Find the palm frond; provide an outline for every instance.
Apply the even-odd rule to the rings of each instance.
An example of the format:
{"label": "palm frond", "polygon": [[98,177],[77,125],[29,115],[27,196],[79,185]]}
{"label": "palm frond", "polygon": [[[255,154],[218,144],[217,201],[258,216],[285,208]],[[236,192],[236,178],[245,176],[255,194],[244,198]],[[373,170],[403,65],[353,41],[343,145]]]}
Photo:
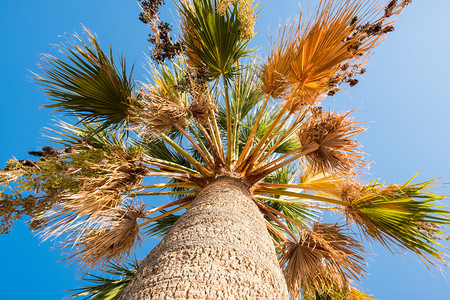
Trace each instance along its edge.
{"label": "palm frond", "polygon": [[137,220],[145,217],[146,214],[143,205],[139,206],[135,206],[130,204],[116,208],[112,213],[102,218],[102,223],[100,227],[96,228],[82,228],[80,233],[76,230],[62,243],[62,248],[69,248],[70,255],[63,260],[72,260],[79,263],[83,267],[88,267],[92,269],[96,264],[104,264],[114,260],[121,260],[128,255],[135,245],[141,243],[139,227]]}
{"label": "palm frond", "polygon": [[279,259],[284,272],[289,289],[292,295],[297,296],[302,289],[313,288],[316,286],[326,289],[348,289],[350,277],[358,280],[366,274],[363,268],[365,261],[362,256],[364,249],[361,244],[343,231],[341,226],[330,224],[320,224],[316,222],[311,231],[305,229],[301,232],[298,242],[286,241],[282,246]]}
{"label": "palm frond", "polygon": [[[138,156],[122,151],[122,149],[108,149],[111,151],[105,155],[103,160],[97,163],[90,163],[90,175],[79,179],[81,186],[75,191],[61,191],[59,197],[60,201],[54,205],[51,209],[36,216],[34,220],[43,221],[46,225],[42,229],[41,235],[45,239],[52,237],[56,237],[75,229],[80,231],[80,227],[89,227],[91,222],[95,223],[97,218],[101,221],[102,216],[114,210],[122,204],[124,198],[123,193],[134,189],[141,184],[143,176],[148,173],[147,167],[140,162]],[[75,173],[79,170],[68,170]],[[104,155],[105,151],[101,150]]]}
{"label": "palm frond", "polygon": [[69,148],[76,147],[90,147],[97,149],[107,150],[111,148],[125,148],[130,140],[127,131],[122,128],[108,128],[101,131],[102,124],[98,122],[92,123],[86,122],[80,119],[76,124],[74,124],[61,120],[57,120],[54,126],[50,128],[46,128],[48,132],[45,136],[50,140],[56,142]]}
{"label": "palm frond", "polygon": [[[450,211],[444,206],[436,203],[436,201],[442,200],[446,197],[428,193],[426,189],[435,181],[432,180],[420,183],[412,184],[408,182],[400,186],[392,184],[385,187],[375,182],[362,189],[361,196],[354,198],[345,198],[351,205],[346,208],[346,214],[349,221],[357,224],[367,238],[378,241],[388,248],[393,244],[412,251],[429,263],[436,265],[436,261],[447,261],[439,247],[445,247],[436,239],[445,237],[442,227],[448,228]],[[424,229],[424,225],[431,231],[431,235]]]}
{"label": "palm frond", "polygon": [[[161,238],[165,236],[169,231],[177,220],[179,219],[180,215],[172,214],[171,214],[164,217],[157,220],[156,220],[146,227],[144,232],[146,236],[153,237],[157,237]],[[160,212],[164,213],[167,212],[163,210]]]}
{"label": "palm frond", "polygon": [[181,88],[186,82],[185,74],[187,73],[184,64],[174,60],[172,69],[165,63],[156,65],[149,61],[148,70],[150,78],[148,78],[149,83],[141,85],[140,90],[133,102],[133,106],[130,108],[131,112],[130,122],[133,128],[143,133],[150,133],[167,132],[171,130],[173,125],[178,124],[184,127],[188,124],[187,118],[189,102],[188,94]]}
{"label": "palm frond", "polygon": [[295,57],[292,61],[291,70],[287,79],[291,87],[290,95],[287,99],[290,106],[295,109],[304,105],[313,105],[323,93],[335,89],[337,85],[345,81],[351,82],[350,77],[354,76],[364,64],[364,59],[373,48],[378,45],[382,34],[372,34],[358,30],[361,24],[368,23],[375,16],[381,13],[381,7],[367,1],[355,0],[345,1],[323,0],[319,3],[316,13],[312,19],[300,22],[300,34],[298,38],[298,42],[295,46]]}
{"label": "palm frond", "polygon": [[319,145],[318,149],[306,155],[306,159],[315,171],[338,171],[351,173],[354,166],[360,167],[365,165],[358,143],[352,138],[365,129],[356,126],[356,122],[351,121],[347,117],[351,112],[338,113],[326,112],[319,112],[317,113],[312,113],[308,120],[302,124],[298,133],[299,140],[302,146],[313,144]]}
{"label": "palm frond", "polygon": [[86,274],[82,279],[90,283],[90,285],[71,290],[68,290],[75,293],[68,297],[68,299],[85,296],[83,299],[100,300],[115,300],[119,298],[123,291],[132,280],[136,274],[139,264],[139,263],[135,258],[133,261],[121,264],[115,263],[113,262],[109,263],[107,267],[101,271],[111,276],[111,278],[107,278],[92,274]]}
{"label": "palm frond", "polygon": [[295,47],[297,42],[297,37],[300,33],[300,26],[294,22],[289,25],[285,25],[283,28],[280,26],[277,34],[273,40],[269,53],[268,60],[262,67],[259,75],[262,83],[262,91],[266,94],[278,99],[286,96],[289,90],[289,85],[287,80],[288,76],[291,71],[291,66],[295,51]]}
{"label": "palm frond", "polygon": [[222,75],[227,79],[235,75],[239,68],[235,64],[239,59],[244,57],[252,51],[247,48],[248,40],[242,39],[240,34],[241,24],[239,20],[237,6],[228,11],[223,15],[216,10],[216,0],[205,0],[207,1],[194,0],[191,4],[185,3],[180,3],[179,6],[183,21],[183,39],[186,45],[186,53],[189,63],[196,69],[202,69],[207,68],[209,77],[217,79]]}
{"label": "palm frond", "polygon": [[84,42],[79,36],[75,36],[79,43],[73,42],[70,46],[62,46],[61,50],[67,60],[63,60],[49,55],[44,56],[44,62],[41,67],[45,74],[36,76],[35,81],[41,85],[54,103],[45,106],[70,115],[80,116],[86,122],[98,121],[102,122],[101,128],[105,128],[111,125],[117,126],[122,125],[127,121],[132,97],[133,84],[131,74],[127,74],[125,59],[121,57],[121,67],[117,67],[114,61],[111,48],[108,57],[101,48],[96,38],[85,28],[89,38],[90,45]]}

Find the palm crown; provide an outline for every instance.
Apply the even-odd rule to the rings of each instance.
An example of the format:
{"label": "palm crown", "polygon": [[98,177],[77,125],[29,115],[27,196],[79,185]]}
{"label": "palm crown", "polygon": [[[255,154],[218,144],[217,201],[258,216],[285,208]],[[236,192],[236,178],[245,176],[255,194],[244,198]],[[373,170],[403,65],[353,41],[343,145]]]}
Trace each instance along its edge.
{"label": "palm crown", "polygon": [[[144,237],[165,235],[202,190],[218,178],[226,177],[241,181],[251,193],[251,198],[261,213],[275,248],[290,294],[310,299],[349,297],[353,299],[372,299],[355,288],[355,282],[365,275],[364,246],[346,225],[354,224],[368,241],[377,241],[390,249],[395,246],[415,252],[426,264],[436,265],[445,260],[439,240],[449,222],[447,208],[435,202],[444,198],[425,190],[434,181],[385,185],[374,181],[365,186],[357,180],[356,171],[367,164],[355,136],[364,129],[349,117],[351,112],[322,111],[319,101],[338,92],[343,84],[356,85],[356,76],[365,72],[364,65],[371,52],[393,28],[393,19],[410,1],[392,1],[382,8],[373,1],[351,0],[344,1],[322,0],[312,18],[303,18],[281,27],[274,38],[266,60],[257,59],[248,47],[256,17],[256,8],[250,1],[194,0],[177,2],[181,18],[181,43],[172,41],[168,24],[159,19],[158,10],[163,1],[142,1],[141,20],[151,27],[150,41],[154,44],[147,83],[136,83],[126,69],[125,59],[114,60],[111,49],[108,54],[102,50],[95,36],[86,29],[88,42],[76,36],[68,46],[62,46],[64,59],[46,55],[42,65],[43,75],[36,75],[36,79],[53,102],[49,107],[73,117],[74,123],[60,121],[52,138],[65,148],[59,151],[49,146],[29,154],[42,157],[37,161],[9,161],[1,176],[2,183],[16,181],[13,194],[2,193],[2,231],[7,232],[13,221],[23,214],[33,217],[30,227],[41,232],[44,239],[59,237],[68,251],[68,258],[88,268],[109,265],[123,280],[105,282],[94,276],[97,286],[84,288],[79,294],[108,299],[118,298],[135,273],[117,262],[127,257]],[[323,223],[316,220],[321,209],[345,215],[346,224]],[[150,209],[143,203],[158,195],[170,195],[171,201]],[[31,191],[37,194],[25,196]]]}

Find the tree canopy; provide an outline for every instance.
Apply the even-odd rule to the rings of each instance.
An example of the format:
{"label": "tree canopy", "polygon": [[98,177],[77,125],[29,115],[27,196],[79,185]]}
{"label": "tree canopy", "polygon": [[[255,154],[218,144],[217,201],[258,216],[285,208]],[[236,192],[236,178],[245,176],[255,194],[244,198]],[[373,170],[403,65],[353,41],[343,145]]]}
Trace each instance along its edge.
{"label": "tree canopy", "polygon": [[[321,101],[336,94],[347,84],[351,87],[358,83],[358,77],[366,72],[365,65],[372,52],[393,29],[393,20],[410,1],[391,1],[382,8],[371,1],[322,1],[314,14],[286,24],[272,40],[267,59],[257,59],[249,46],[258,9],[249,1],[195,1],[189,2],[180,1],[181,33],[177,43],[170,38],[170,25],[159,18],[158,10],[163,1],[143,1],[140,19],[151,28],[149,40],[154,46],[148,66],[149,82],[136,82],[123,57],[115,57],[111,49],[102,50],[95,35],[86,30],[87,40],[77,36],[61,47],[62,58],[48,55],[43,57],[42,72],[34,78],[53,102],[46,106],[71,117],[68,121],[60,121],[53,130],[52,138],[60,147],[45,147],[29,154],[40,158],[33,160],[10,160],[1,174],[2,183],[12,191],[2,193],[2,232],[7,232],[14,221],[24,215],[32,217],[29,228],[39,231],[43,238],[58,238],[69,253],[67,258],[88,269],[109,264],[126,278],[130,276],[119,263],[147,236],[164,236],[181,212],[188,207],[201,189],[220,176],[238,178],[248,186],[260,211],[264,214],[291,293],[313,299],[327,296],[368,297],[353,285],[365,275],[364,243],[378,242],[390,249],[397,247],[415,253],[426,264],[436,266],[445,259],[440,239],[445,238],[444,227],[449,226],[448,209],[438,201],[445,198],[428,191],[434,180],[418,183],[386,184],[375,181],[364,184],[357,177],[367,164],[355,136],[365,129],[350,117],[351,112],[333,112],[322,109]],[[345,216],[344,224],[322,222],[319,213],[322,209]],[[170,195],[168,203],[149,209],[151,196]],[[108,293],[97,287],[84,292],[94,294]],[[109,290],[119,291],[117,281],[106,285]],[[354,234],[350,229],[359,230],[361,237]],[[147,183],[146,177],[157,178]]]}

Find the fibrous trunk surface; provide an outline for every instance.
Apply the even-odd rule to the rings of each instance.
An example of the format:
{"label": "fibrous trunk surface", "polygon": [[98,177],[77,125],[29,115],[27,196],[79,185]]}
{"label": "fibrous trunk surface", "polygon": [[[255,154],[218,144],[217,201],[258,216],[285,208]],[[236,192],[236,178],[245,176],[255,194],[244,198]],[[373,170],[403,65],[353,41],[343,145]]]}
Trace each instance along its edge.
{"label": "fibrous trunk surface", "polygon": [[196,198],[185,214],[181,216],[167,235],[150,253],[141,263],[135,278],[126,289],[121,298],[122,300],[165,299],[270,299],[282,300],[288,299],[286,284],[277,260],[273,244],[266,229],[263,217],[252,199],[247,187],[236,179],[224,177],[216,180],[203,189]]}

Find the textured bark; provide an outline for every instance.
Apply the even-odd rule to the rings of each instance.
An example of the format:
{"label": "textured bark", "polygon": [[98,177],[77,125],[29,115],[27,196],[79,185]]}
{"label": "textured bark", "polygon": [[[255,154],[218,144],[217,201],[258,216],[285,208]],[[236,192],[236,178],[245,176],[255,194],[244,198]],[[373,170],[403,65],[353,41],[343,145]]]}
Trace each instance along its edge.
{"label": "textured bark", "polygon": [[124,300],[171,299],[272,299],[281,300],[288,299],[286,284],[277,260],[273,244],[266,229],[263,218],[245,185],[236,179],[228,178],[219,178],[203,189],[183,216],[181,216],[167,235],[150,253],[141,264],[135,278],[126,289],[120,299]]}

